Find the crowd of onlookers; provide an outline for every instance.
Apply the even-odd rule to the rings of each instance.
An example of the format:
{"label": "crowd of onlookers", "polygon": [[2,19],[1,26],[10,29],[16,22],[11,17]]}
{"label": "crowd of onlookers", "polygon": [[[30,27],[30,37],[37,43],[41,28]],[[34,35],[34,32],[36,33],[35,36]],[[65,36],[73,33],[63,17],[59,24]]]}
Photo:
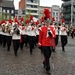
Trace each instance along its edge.
{"label": "crowd of onlookers", "polygon": [[67,32],[69,34],[67,35],[72,37],[72,40],[75,36],[75,26],[73,26],[69,28]]}

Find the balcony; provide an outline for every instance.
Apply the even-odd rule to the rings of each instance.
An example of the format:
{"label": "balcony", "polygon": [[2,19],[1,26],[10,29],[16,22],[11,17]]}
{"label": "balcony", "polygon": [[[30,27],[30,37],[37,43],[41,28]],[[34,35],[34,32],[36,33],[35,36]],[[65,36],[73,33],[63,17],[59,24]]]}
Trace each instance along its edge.
{"label": "balcony", "polygon": [[66,7],[71,6],[71,1],[67,1],[69,2],[62,3],[62,7]]}
{"label": "balcony", "polygon": [[75,6],[75,2],[73,2],[74,7]]}
{"label": "balcony", "polygon": [[64,15],[65,20],[66,19],[70,19],[71,17],[71,15]]}
{"label": "balcony", "polygon": [[73,11],[75,14],[75,9]]}
{"label": "balcony", "polygon": [[31,10],[39,10],[39,8],[37,7],[30,6],[26,6],[26,9]]}
{"label": "balcony", "polygon": [[39,6],[39,3],[36,3],[26,2],[26,4],[32,5],[36,5]]}
{"label": "balcony", "polygon": [[[38,15],[38,13],[29,13],[32,15]],[[27,11],[26,14],[29,14]]]}
{"label": "balcony", "polygon": [[71,10],[62,10],[62,13],[65,13],[63,14],[67,13],[71,13]]}

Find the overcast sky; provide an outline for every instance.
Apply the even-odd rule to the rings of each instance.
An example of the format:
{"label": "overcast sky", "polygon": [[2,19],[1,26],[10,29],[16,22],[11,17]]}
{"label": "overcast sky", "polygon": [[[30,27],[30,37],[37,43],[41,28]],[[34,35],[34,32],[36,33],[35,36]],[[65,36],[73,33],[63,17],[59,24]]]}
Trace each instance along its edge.
{"label": "overcast sky", "polygon": [[[61,6],[62,2],[61,0],[40,0],[40,5],[43,6],[50,6],[51,7],[53,5],[57,5]],[[18,2],[21,0],[14,0],[15,8],[18,9]]]}

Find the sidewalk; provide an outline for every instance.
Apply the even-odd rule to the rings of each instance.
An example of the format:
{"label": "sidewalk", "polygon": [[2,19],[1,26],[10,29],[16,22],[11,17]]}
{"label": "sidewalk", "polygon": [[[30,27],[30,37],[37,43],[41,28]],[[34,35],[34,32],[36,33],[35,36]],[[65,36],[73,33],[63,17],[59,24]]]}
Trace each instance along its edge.
{"label": "sidewalk", "polygon": [[[30,55],[29,50],[29,48],[28,47],[24,47],[24,49],[22,52],[19,48],[18,55],[16,58],[14,55],[13,49],[11,46],[11,51],[9,52],[5,49],[7,48],[2,48],[0,45],[0,75],[47,75],[44,68],[43,67],[42,60],[43,62],[43,55],[42,55],[40,50],[36,47],[33,51],[33,55]],[[54,53],[52,54],[53,58],[53,60],[51,59],[50,58],[51,62],[50,60],[51,64],[50,63],[51,67],[51,75],[75,75],[75,38],[73,39],[72,40],[70,36],[68,39],[69,39],[68,43],[65,48],[66,51],[64,53],[61,49],[61,47],[60,42],[58,45],[56,49],[56,53]],[[54,68],[53,70],[52,61],[54,64]]]}

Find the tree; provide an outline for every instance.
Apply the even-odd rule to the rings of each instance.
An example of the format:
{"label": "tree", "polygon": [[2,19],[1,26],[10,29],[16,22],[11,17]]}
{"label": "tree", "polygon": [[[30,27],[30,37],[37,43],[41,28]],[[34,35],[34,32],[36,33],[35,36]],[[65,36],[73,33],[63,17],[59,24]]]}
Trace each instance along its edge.
{"label": "tree", "polygon": [[29,10],[28,11],[28,15],[27,13],[24,17],[25,22],[28,18],[28,21],[30,19],[30,15],[32,14],[29,14],[33,11]]}
{"label": "tree", "polygon": [[9,13],[2,13],[4,12],[0,13],[0,20],[7,20],[11,19],[11,14]]}

